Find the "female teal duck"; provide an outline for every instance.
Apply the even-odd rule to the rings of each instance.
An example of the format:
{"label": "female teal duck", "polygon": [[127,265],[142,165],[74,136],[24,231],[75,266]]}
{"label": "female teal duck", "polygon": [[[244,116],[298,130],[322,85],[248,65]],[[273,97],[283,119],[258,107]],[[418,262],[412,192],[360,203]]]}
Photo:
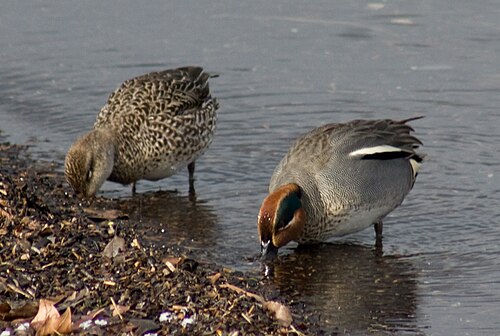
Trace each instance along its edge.
{"label": "female teal duck", "polygon": [[409,133],[414,130],[406,123],[423,117],[418,117],[399,121],[387,120],[356,120],[340,124],[330,124],[317,128],[302,136],[295,142],[276,168],[270,181],[269,194],[263,201],[258,218],[258,230],[263,256],[276,254],[278,249],[293,240],[305,244],[321,242],[331,237],[344,235],[362,230],[374,223],[378,244],[382,236],[382,219],[390,212],[400,205],[413,186],[423,157],[415,151],[422,143],[414,136]]}
{"label": "female teal duck", "polygon": [[185,67],[147,74],[127,80],[115,91],[111,94],[106,105],[102,108],[91,131],[76,141],[68,151],[65,162],[65,173],[67,180],[77,193],[87,197],[95,195],[105,181],[108,180],[126,185],[132,183],[134,193],[136,181],[143,179],[158,180],[172,175],[182,168],[188,166],[190,191],[194,190],[194,176],[195,160],[207,149],[212,140],[216,124],[217,100],[211,96],[208,81],[210,76],[200,67]]}

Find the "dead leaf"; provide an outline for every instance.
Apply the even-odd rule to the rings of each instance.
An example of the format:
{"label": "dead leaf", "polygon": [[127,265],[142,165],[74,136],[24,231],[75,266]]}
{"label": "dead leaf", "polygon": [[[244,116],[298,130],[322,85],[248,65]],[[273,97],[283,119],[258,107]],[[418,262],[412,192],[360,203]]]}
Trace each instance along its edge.
{"label": "dead leaf", "polygon": [[34,317],[38,310],[38,305],[35,301],[30,301],[23,304],[17,305],[10,304],[6,302],[0,303],[0,320],[5,321],[10,321],[21,318],[29,318]]}
{"label": "dead leaf", "polygon": [[41,299],[39,305],[39,309],[37,314],[31,322],[31,327],[37,331],[36,334],[38,336],[43,336],[53,334],[66,334],[72,332],[71,311],[68,307],[62,317],[54,306],[54,302],[49,300]]}
{"label": "dead leaf", "polygon": [[125,251],[125,239],[121,237],[117,236],[115,236],[106,246],[103,252],[102,255],[111,259],[114,258],[119,255],[120,252]]}
{"label": "dead leaf", "polygon": [[31,326],[36,330],[39,330],[41,326],[45,324],[49,319],[59,318],[60,314],[55,307],[53,301],[42,299],[40,299],[39,306],[37,314],[31,322]]}
{"label": "dead leaf", "polygon": [[87,287],[84,287],[83,289],[77,292],[78,291],[73,291],[59,306],[60,309],[64,309],[66,307],[71,306],[75,307],[79,302],[89,295],[90,291]]}
{"label": "dead leaf", "polygon": [[36,334],[38,336],[43,336],[53,334],[57,332],[57,328],[59,323],[60,314],[55,307],[53,302],[49,300],[41,299],[39,305],[39,309],[37,314],[31,322],[31,326],[37,331]]}
{"label": "dead leaf", "polygon": [[96,222],[100,222],[106,220],[124,219],[128,219],[128,215],[121,211],[116,209],[101,210],[89,208],[85,208],[84,210],[87,215],[88,218]]}
{"label": "dead leaf", "polygon": [[208,276],[209,281],[213,284],[215,284],[219,279],[221,276],[221,272],[220,274],[219,272],[211,276]]}
{"label": "dead leaf", "polygon": [[234,285],[230,284],[221,284],[220,287],[223,288],[227,288],[250,297],[263,304],[263,307],[273,313],[275,318],[281,325],[286,327],[290,326],[293,320],[291,314],[290,310],[284,305],[278,302],[272,301],[266,301],[262,296],[249,292]]}
{"label": "dead leaf", "polygon": [[72,330],[72,325],[71,318],[72,314],[71,313],[71,309],[68,307],[61,317],[59,319],[57,329],[56,329],[58,333],[67,334],[71,332]]}
{"label": "dead leaf", "polygon": [[268,301],[263,304],[264,308],[268,310],[272,313],[273,313],[275,318],[282,326],[286,327],[290,326],[293,320],[290,310],[284,305],[278,302],[272,301]]}
{"label": "dead leaf", "polygon": [[43,324],[39,326],[37,332],[36,331],[36,336],[41,336],[52,335],[56,333],[59,319],[59,317],[53,317],[55,318],[50,318],[46,320]]}

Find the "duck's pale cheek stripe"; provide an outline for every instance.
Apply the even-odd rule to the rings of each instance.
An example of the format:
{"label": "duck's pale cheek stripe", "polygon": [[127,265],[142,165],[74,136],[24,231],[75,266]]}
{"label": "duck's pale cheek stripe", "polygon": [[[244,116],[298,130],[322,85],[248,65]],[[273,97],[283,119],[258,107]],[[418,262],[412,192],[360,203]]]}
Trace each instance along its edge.
{"label": "duck's pale cheek stripe", "polygon": [[388,145],[379,145],[381,146],[368,147],[362,148],[349,153],[349,156],[359,156],[370,155],[378,153],[399,152],[400,152],[404,151],[400,148]]}

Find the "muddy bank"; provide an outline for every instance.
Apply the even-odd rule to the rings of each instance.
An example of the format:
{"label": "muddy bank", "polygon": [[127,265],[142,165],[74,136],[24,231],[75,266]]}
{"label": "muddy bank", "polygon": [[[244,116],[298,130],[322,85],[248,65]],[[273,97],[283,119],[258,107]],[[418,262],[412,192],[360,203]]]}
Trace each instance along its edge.
{"label": "muddy bank", "polygon": [[[60,173],[56,173],[51,163],[31,162],[24,147],[3,143],[0,148],[0,329],[15,334],[35,334],[34,326],[42,333],[52,330],[81,334],[139,334],[150,331],[160,334],[221,335],[278,334],[322,334],[315,314],[299,303],[285,297],[263,280],[250,277],[215,264],[178,245],[168,247],[159,251],[143,242],[128,215],[119,210],[118,201],[98,198],[91,203],[77,199]],[[38,319],[29,326],[36,314]]]}

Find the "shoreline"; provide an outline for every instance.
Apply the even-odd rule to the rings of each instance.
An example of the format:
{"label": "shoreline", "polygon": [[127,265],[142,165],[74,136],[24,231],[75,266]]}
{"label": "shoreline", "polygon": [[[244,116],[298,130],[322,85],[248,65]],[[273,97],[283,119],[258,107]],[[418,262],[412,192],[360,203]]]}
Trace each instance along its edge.
{"label": "shoreline", "polygon": [[[142,334],[148,331],[152,334],[241,335],[323,334],[316,316],[303,305],[289,297],[281,296],[269,283],[207,261],[198,260],[194,252],[177,245],[160,250],[147,246],[126,215],[116,209],[118,201],[99,197],[91,202],[78,200],[65,181],[63,174],[55,171],[55,165],[31,161],[25,146],[0,142],[0,329],[15,334],[18,327],[23,323],[32,321],[41,306],[40,299],[50,300],[60,314],[70,309],[69,331],[78,334]],[[33,324],[25,332],[29,335],[34,333]],[[44,320],[41,327],[50,323]],[[104,326],[95,322],[103,320]],[[87,323],[84,330],[82,322]]]}

